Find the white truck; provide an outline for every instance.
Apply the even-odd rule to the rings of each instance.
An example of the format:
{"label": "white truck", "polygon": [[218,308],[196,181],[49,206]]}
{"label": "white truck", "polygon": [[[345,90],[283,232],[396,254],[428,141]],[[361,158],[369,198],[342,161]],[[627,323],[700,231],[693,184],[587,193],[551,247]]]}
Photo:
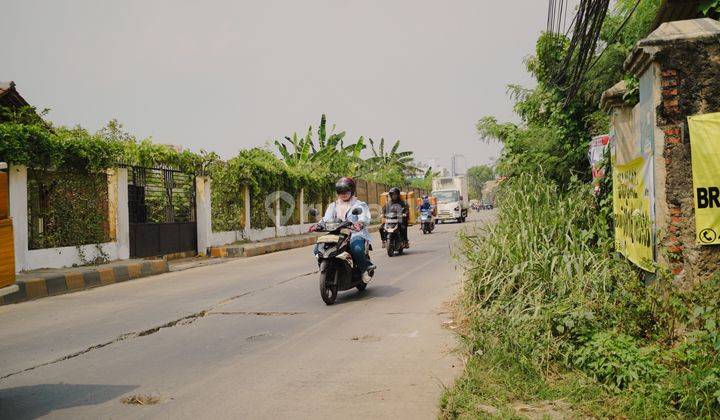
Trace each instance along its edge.
{"label": "white truck", "polygon": [[468,195],[468,179],[464,176],[456,176],[452,177],[434,178],[432,184],[433,190],[430,194],[437,199],[437,210],[436,223],[443,222],[447,220],[455,220],[460,223],[464,222],[467,216],[469,206]]}

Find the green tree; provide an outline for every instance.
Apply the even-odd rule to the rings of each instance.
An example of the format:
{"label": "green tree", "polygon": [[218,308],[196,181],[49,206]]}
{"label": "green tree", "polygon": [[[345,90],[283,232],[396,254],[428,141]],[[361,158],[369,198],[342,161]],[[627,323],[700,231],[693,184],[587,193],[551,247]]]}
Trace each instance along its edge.
{"label": "green tree", "polygon": [[468,169],[467,174],[469,189],[469,198],[478,200],[482,198],[482,189],[485,183],[495,178],[494,170],[490,166],[484,165],[477,165],[479,166],[474,166]]}
{"label": "green tree", "polygon": [[360,137],[356,142],[346,146],[344,142],[345,132],[333,133],[334,128],[328,136],[326,115],[322,114],[317,133],[317,141],[312,137],[313,129],[311,125],[303,138],[295,133],[291,136],[286,136],[283,142],[276,140],[275,144],[285,164],[298,170],[325,174],[329,177],[346,176],[356,176],[363,163],[360,153],[366,148],[364,138]]}
{"label": "green tree", "polygon": [[417,168],[413,164],[413,151],[399,151],[400,141],[396,140],[392,147],[389,151],[385,149],[385,143],[384,138],[381,138],[377,148],[373,140],[369,139],[373,156],[367,159],[366,162],[364,176],[370,180],[391,185],[403,186],[408,183],[407,179],[411,177],[417,172]]}
{"label": "green tree", "polygon": [[[624,72],[623,62],[636,42],[648,33],[661,0],[641,0],[635,10],[636,0],[618,0],[614,9],[606,17],[600,36],[605,49],[596,54],[591,67],[584,78],[577,95],[568,101],[563,87],[558,85],[556,76],[564,70],[562,64],[568,51],[569,38],[553,33],[543,33],[537,41],[535,55],[526,60],[525,65],[538,82],[534,89],[525,89],[516,85],[509,86],[508,93],[515,102],[514,111],[520,117],[521,123],[502,123],[492,116],[482,117],[477,125],[478,134],[485,140],[495,139],[504,143],[503,153],[496,168],[499,174],[512,176],[525,172],[541,172],[548,178],[566,186],[574,176],[589,180],[590,172],[587,157],[588,142],[592,136],[605,133],[610,129],[607,115],[598,109],[600,95],[616,82],[631,77]],[[630,19],[622,26],[633,9]]]}
{"label": "green tree", "polygon": [[416,177],[408,179],[408,183],[410,187],[419,188],[424,190],[430,192],[432,188],[432,178],[439,176],[439,172],[433,172],[432,168],[428,168],[426,172],[424,173],[422,177]]}

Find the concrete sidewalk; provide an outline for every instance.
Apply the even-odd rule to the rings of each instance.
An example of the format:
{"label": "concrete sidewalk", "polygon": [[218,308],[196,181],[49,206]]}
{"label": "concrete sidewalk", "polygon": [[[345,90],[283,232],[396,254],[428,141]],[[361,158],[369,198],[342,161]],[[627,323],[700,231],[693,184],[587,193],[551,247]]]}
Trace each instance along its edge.
{"label": "concrete sidewalk", "polygon": [[[194,257],[178,259],[136,259],[116,261],[102,265],[57,269],[47,269],[35,270],[17,275],[16,282],[20,289],[16,292],[0,297],[0,305],[15,303],[102,286],[174,271],[179,271],[202,266],[223,263],[227,258],[250,257],[291,249],[313,245],[319,234],[315,233],[267,239],[262,241],[216,247],[211,247],[208,251],[209,257]],[[369,227],[370,232],[377,232],[379,225]]]}

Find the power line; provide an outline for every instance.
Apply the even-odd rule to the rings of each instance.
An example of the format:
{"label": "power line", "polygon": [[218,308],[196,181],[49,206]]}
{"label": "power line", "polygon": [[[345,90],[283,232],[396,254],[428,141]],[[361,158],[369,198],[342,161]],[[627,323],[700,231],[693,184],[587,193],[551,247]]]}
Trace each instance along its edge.
{"label": "power line", "polygon": [[570,102],[579,90],[587,70],[592,61],[600,33],[609,5],[609,0],[581,0],[574,21],[573,35],[568,45],[566,54],[561,65],[557,69],[552,81],[565,92],[566,104]]}
{"label": "power line", "polygon": [[615,32],[605,47],[592,63],[588,69],[588,72],[597,64],[600,59],[610,46],[610,45],[614,44],[616,39],[629,20],[636,10],[642,0],[637,0],[637,1],[624,20],[619,28]]}

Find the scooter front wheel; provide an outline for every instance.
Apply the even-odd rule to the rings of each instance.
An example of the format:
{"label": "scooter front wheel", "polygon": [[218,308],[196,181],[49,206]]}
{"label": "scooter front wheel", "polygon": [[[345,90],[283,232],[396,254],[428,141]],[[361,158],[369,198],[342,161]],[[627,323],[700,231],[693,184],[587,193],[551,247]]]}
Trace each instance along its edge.
{"label": "scooter front wheel", "polygon": [[324,302],[328,305],[334,304],[336,300],[338,291],[337,287],[337,283],[335,281],[335,271],[331,269],[326,269],[325,272],[321,271],[319,278],[319,285],[321,297]]}

